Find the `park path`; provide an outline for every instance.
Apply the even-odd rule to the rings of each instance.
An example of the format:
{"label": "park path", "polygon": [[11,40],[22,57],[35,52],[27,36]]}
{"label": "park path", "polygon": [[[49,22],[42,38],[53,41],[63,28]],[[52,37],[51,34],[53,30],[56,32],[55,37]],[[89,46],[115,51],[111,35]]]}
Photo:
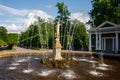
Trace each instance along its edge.
{"label": "park path", "polygon": [[16,51],[14,52],[19,53],[42,53],[47,52],[51,52],[53,50],[46,50],[48,49],[40,50],[29,49],[18,47],[14,47]]}
{"label": "park path", "polygon": [[[38,50],[29,49],[18,47],[14,47],[15,49],[15,51],[9,51],[3,50],[5,51],[0,51],[0,58],[5,57],[16,55],[40,55],[45,53],[49,54],[53,52],[53,50],[46,50],[48,49]],[[78,53],[85,54],[83,53],[90,54],[90,52],[86,51],[74,51],[64,50],[60,51],[63,53]]]}
{"label": "park path", "polygon": [[[48,54],[50,54],[54,51],[52,50],[46,50],[48,49],[38,50],[29,49],[18,47],[14,47],[15,49],[15,51],[8,51],[6,50],[0,51],[0,58],[9,57],[9,56],[22,55],[41,55],[45,53]],[[82,51],[75,51],[65,50],[60,51],[63,53],[74,53],[83,54],[87,54],[90,55],[88,54],[92,55],[90,54],[100,55],[101,53],[96,52]],[[119,58],[120,61],[120,54],[113,54],[107,53],[103,53],[104,56],[112,57]]]}

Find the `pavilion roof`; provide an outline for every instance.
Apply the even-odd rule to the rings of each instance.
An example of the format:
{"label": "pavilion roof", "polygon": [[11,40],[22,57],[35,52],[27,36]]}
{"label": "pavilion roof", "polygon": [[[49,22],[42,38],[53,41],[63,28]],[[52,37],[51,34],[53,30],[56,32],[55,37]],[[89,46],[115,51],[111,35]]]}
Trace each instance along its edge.
{"label": "pavilion roof", "polygon": [[106,21],[104,22],[95,28],[91,28],[87,31],[90,32],[103,31],[111,31],[120,30],[120,25],[118,25],[109,21]]}

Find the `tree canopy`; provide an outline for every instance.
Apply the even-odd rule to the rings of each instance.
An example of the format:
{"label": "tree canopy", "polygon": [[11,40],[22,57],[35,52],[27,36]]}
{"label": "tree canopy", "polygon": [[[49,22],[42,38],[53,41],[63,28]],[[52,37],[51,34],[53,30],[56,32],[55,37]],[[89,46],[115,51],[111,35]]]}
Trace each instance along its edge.
{"label": "tree canopy", "polygon": [[85,48],[88,44],[88,36],[86,32],[87,32],[86,29],[85,25],[82,23],[76,20],[74,21],[74,25],[76,25],[74,35],[73,34],[74,40],[73,38],[74,42],[74,48],[77,49],[85,49]]}
{"label": "tree canopy", "polygon": [[7,40],[8,48],[11,49],[12,49],[13,45],[17,45],[18,41],[18,34],[16,33],[8,33],[7,36]]}
{"label": "tree canopy", "polygon": [[[66,22],[69,20],[70,13],[67,8],[67,6],[63,3],[65,2],[60,2],[62,3],[58,2],[56,6],[57,6],[58,10],[58,14],[56,18],[56,19],[61,21],[59,22],[64,24]],[[63,23],[63,22],[64,22],[64,23]]]}
{"label": "tree canopy", "polygon": [[4,41],[6,41],[7,35],[7,30],[4,26],[0,26],[0,39]]}
{"label": "tree canopy", "polygon": [[0,46],[6,46],[7,45],[10,50],[13,46],[13,45],[17,45],[18,39],[18,34],[16,33],[8,33],[6,28],[4,26],[0,26]]}
{"label": "tree canopy", "polygon": [[91,11],[89,12],[91,19],[88,23],[90,23],[93,27],[97,27],[99,25],[103,22],[107,20],[113,22],[117,24],[120,24],[120,7],[118,7],[118,5],[120,2],[120,0],[94,0],[90,1],[92,2],[92,7],[93,7]]}
{"label": "tree canopy", "polygon": [[58,2],[56,6],[58,9],[58,14],[55,19],[55,22],[58,21],[60,22],[60,33],[61,37],[60,38],[61,44],[63,49],[66,49],[67,47],[67,43],[68,39],[67,41],[68,37],[68,32],[70,28],[69,29],[70,25],[70,20],[69,19],[70,13],[67,7],[64,2]]}
{"label": "tree canopy", "polygon": [[20,39],[19,38],[20,43],[19,41],[20,46],[31,48],[37,48],[40,47],[38,48],[48,47],[49,45],[49,48],[52,48],[53,32],[53,28],[54,24],[50,22],[45,22],[45,20],[44,20],[39,17],[38,16],[38,21],[33,24],[31,24],[25,32],[21,32]]}
{"label": "tree canopy", "polygon": [[1,38],[0,41],[0,46],[6,46],[7,44],[8,43],[4,42]]}
{"label": "tree canopy", "polygon": [[[11,47],[15,44],[17,44],[22,47],[35,49],[42,48],[46,48],[51,49],[53,48],[54,34],[55,34],[54,32],[55,28],[54,28],[56,24],[57,23],[54,23],[59,20],[60,22],[60,38],[61,44],[63,49],[67,49],[71,47],[74,47],[74,49],[79,49],[83,47],[86,47],[88,43],[87,39],[87,35],[86,31],[85,24],[82,23],[76,20],[71,22],[69,18],[70,14],[69,10],[68,10],[66,5],[62,2],[60,3],[58,2],[56,6],[57,6],[58,10],[58,14],[55,19],[55,22],[51,22],[47,21],[47,23],[43,18],[42,20],[39,16],[36,21],[37,22],[32,23],[27,29],[27,30],[23,32],[22,31],[20,35],[19,35],[15,33],[7,33],[7,31],[4,26],[0,28],[2,32],[7,34],[6,39],[5,37],[5,41],[9,46],[9,48],[13,48]],[[4,43],[4,39],[3,41],[0,42]],[[1,36],[0,39],[2,39]]]}

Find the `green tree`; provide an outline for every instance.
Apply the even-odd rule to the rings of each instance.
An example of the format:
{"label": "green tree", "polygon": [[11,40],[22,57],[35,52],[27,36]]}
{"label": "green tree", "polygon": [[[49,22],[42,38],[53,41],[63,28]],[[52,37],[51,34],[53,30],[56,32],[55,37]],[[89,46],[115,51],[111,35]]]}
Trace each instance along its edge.
{"label": "green tree", "polygon": [[61,26],[60,25],[60,30],[61,40],[60,38],[62,46],[64,49],[66,49],[67,45],[67,43],[68,39],[67,41],[68,37],[67,39],[69,30],[70,20],[69,21],[70,12],[68,10],[66,5],[62,2],[60,3],[59,1],[56,6],[57,6],[58,10],[58,14],[56,18],[55,17],[55,22],[58,21],[60,22]]}
{"label": "green tree", "polygon": [[74,37],[73,36],[74,44],[74,48],[77,49],[85,49],[83,48],[87,47],[88,43],[88,37],[85,25],[82,23],[76,20],[74,22],[75,26],[76,24],[75,28]]}
{"label": "green tree", "polygon": [[21,34],[19,40],[19,45],[24,46],[22,47],[36,48],[37,48],[40,42],[39,39],[39,35],[38,26],[35,24],[31,24],[25,32],[21,32]]}
{"label": "green tree", "polygon": [[6,42],[7,36],[7,29],[5,27],[1,26],[0,27],[0,39],[1,39]]}
{"label": "green tree", "polygon": [[8,33],[7,36],[7,40],[8,48],[11,49],[12,49],[13,45],[17,45],[18,41],[18,34],[16,33]]}
{"label": "green tree", "polygon": [[67,6],[63,3],[65,2],[60,2],[62,3],[58,2],[56,6],[57,6],[58,10],[58,16],[55,18],[58,20],[60,20],[60,23],[65,24],[65,21],[66,23],[69,19],[70,13],[67,8]]}
{"label": "green tree", "polygon": [[54,24],[53,23],[48,21],[49,22],[45,22],[45,20],[40,18],[41,17],[38,17],[38,21],[37,24],[39,28],[39,34],[40,38],[39,36],[40,40],[40,42],[42,49],[44,47],[48,48],[52,48],[53,42],[53,36]]}
{"label": "green tree", "polygon": [[92,5],[93,7],[91,11],[89,12],[91,19],[88,23],[92,25],[94,27],[98,26],[99,25],[103,22],[107,20],[113,22],[117,24],[120,24],[120,19],[119,21],[120,17],[120,7],[119,9],[118,5],[120,2],[120,0],[92,0]]}
{"label": "green tree", "polygon": [[[38,21],[33,24],[31,24],[25,32],[21,32],[21,35],[19,41],[21,42],[18,44],[24,47],[34,48],[38,48],[38,47],[42,48],[50,46],[50,48],[52,48],[52,44],[53,34],[53,23],[48,22],[44,22],[46,21],[44,20],[39,17],[38,16]],[[49,41],[49,45],[48,43]]]}
{"label": "green tree", "polygon": [[6,46],[8,44],[1,39],[0,40],[0,48],[2,46]]}
{"label": "green tree", "polygon": [[47,39],[43,39],[46,40],[47,44],[48,42],[47,47],[52,48],[53,48],[53,44],[54,34],[54,24],[51,22],[45,22],[44,27],[45,25],[45,30],[43,31],[46,31],[44,34],[46,38]]}

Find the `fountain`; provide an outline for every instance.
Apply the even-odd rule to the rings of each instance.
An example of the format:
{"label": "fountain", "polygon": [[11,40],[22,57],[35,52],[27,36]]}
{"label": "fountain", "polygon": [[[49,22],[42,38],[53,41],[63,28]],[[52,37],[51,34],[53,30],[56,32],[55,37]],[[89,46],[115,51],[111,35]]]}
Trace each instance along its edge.
{"label": "fountain", "polygon": [[[51,55],[49,51],[41,51],[42,54],[38,54],[40,55],[34,53],[34,55],[31,54],[31,52],[29,56],[25,55],[19,56],[19,51],[17,51],[13,57],[4,58],[0,59],[0,80],[115,80],[119,79],[119,74],[120,76],[119,70],[120,66],[119,63],[118,65],[119,61],[104,59],[104,63],[103,60],[103,54],[101,54],[101,58],[100,59],[91,57],[91,54],[82,54],[74,52],[70,50],[70,53],[69,52],[69,51],[66,53],[62,53],[61,47],[62,48],[60,41],[60,30],[59,32],[60,25],[58,21],[55,27],[55,34],[53,51],[51,51]],[[65,58],[66,54],[70,54],[75,55],[71,57],[73,58]],[[48,53],[47,57],[43,58],[43,56],[47,54],[42,55],[44,54],[42,53],[46,53],[46,52]],[[23,53],[25,52],[23,50],[23,52],[21,51]],[[70,47],[72,47],[71,44]],[[31,49],[30,49],[28,50],[33,50]],[[32,47],[31,45],[30,47]],[[69,55],[68,57],[70,57]],[[32,41],[32,38],[31,39]],[[109,65],[111,66],[108,66]]]}
{"label": "fountain", "polygon": [[54,42],[53,46],[54,44],[53,48],[52,59],[47,57],[47,58],[42,59],[42,63],[50,67],[58,68],[62,68],[62,69],[70,66],[74,66],[78,64],[78,61],[74,59],[63,58],[61,55],[61,49],[60,36],[60,32],[59,34],[60,30],[59,32],[60,25],[58,21],[55,27],[55,37]]}

